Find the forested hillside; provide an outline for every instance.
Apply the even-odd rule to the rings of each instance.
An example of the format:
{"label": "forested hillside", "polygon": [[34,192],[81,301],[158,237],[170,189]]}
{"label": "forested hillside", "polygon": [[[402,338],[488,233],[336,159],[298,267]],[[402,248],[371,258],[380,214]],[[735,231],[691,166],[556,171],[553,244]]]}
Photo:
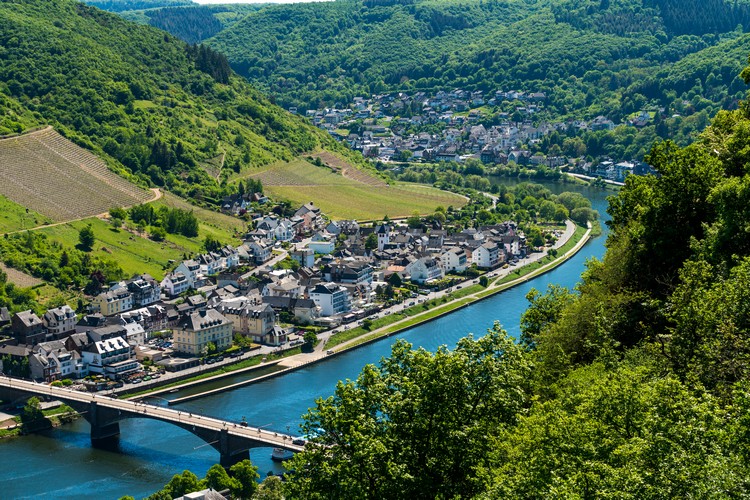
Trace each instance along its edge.
{"label": "forested hillside", "polygon": [[750,7],[746,2],[654,0],[558,0],[547,2],[459,0],[455,1],[371,2],[340,0],[333,2],[272,6],[250,15],[218,33],[208,44],[225,54],[236,71],[269,91],[281,105],[308,109],[347,104],[356,96],[390,91],[449,90],[456,87],[471,90],[518,90],[546,93],[545,111],[538,118],[590,119],[602,113],[617,122],[645,108],[663,108],[664,116],[681,115],[668,124],[681,143],[687,143],[691,133],[705,126],[718,109],[735,107],[745,88],[738,76],[745,62],[750,39],[742,27],[750,27]]}
{"label": "forested hillside", "polygon": [[[315,436],[304,452],[294,456],[290,467],[296,471],[286,485],[289,498],[614,498],[637,499],[692,498],[747,498],[750,493],[750,172],[748,166],[750,107],[745,103],[738,110],[720,112],[698,142],[682,149],[667,141],[653,148],[648,160],[662,176],[631,176],[610,203],[611,229],[604,260],[591,262],[575,292],[551,285],[546,292],[529,292],[530,307],[522,316],[520,345],[495,326],[483,339],[464,338],[455,349],[428,353],[397,341],[391,357],[365,369],[355,381],[340,382],[333,397],[318,402],[305,418],[304,430]],[[750,82],[750,68],[742,74]]]}
{"label": "forested hillside", "polygon": [[225,57],[204,46],[190,46],[160,30],[127,22],[117,16],[72,0],[16,1],[0,2],[0,135],[22,131],[29,127],[50,124],[76,142],[111,160],[111,164],[122,173],[200,201],[212,202],[221,196],[224,188],[199,167],[199,162],[223,155],[227,174],[279,160],[290,160],[298,154],[332,142],[327,136],[272,104],[244,80],[233,75]]}

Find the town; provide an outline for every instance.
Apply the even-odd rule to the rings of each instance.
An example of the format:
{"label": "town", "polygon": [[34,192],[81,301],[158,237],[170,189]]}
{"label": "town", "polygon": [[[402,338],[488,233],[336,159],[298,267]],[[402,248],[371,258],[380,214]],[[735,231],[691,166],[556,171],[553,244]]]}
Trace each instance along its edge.
{"label": "town", "polygon": [[[10,315],[5,307],[0,313],[0,327],[5,336],[0,345],[0,358],[4,373],[49,383],[75,383],[85,390],[104,390],[157,379],[162,375],[243,355],[251,346],[288,349],[308,341],[306,330],[314,333],[341,327],[375,314],[398,301],[419,300],[420,293],[452,287],[496,268],[513,266],[532,249],[514,221],[456,230],[438,219],[414,216],[406,220],[361,225],[354,220],[331,221],[312,203],[307,203],[289,217],[256,213],[241,246],[227,245],[178,263],[160,282],[145,273],[110,285],[107,290],[91,298],[84,315],[77,314],[68,304],[47,310],[41,317],[29,310]],[[225,198],[223,209],[235,215],[245,211],[258,196],[250,193]],[[551,229],[542,245],[552,243],[560,233]]]}
{"label": "town", "polygon": [[[306,111],[305,115],[315,125],[369,158],[381,161],[462,162],[472,157],[486,164],[506,165],[510,162],[520,166],[558,168],[564,167],[570,172],[622,183],[627,175],[655,173],[647,163],[634,160],[614,161],[606,156],[596,161],[563,155],[560,150],[532,152],[528,147],[541,142],[543,138],[555,131],[565,134],[615,129],[615,123],[603,115],[590,120],[568,120],[554,123],[534,118],[542,110],[547,97],[544,92],[498,91],[491,93],[455,89],[451,91],[440,91],[431,96],[423,91],[411,95],[400,93],[375,95],[370,98],[356,97],[347,106]],[[653,122],[651,111],[641,111],[627,121],[626,125],[639,128]],[[501,110],[489,115],[492,108]]]}

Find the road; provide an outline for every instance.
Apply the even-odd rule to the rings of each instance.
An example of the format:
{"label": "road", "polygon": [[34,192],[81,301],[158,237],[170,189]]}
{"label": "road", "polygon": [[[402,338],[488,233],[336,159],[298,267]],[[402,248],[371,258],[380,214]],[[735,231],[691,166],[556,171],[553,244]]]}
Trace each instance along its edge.
{"label": "road", "polygon": [[[320,333],[318,337],[320,341],[313,352],[295,355],[281,360],[278,365],[290,368],[301,366],[325,357],[327,350],[325,345],[338,328]],[[465,300],[469,298],[477,298],[478,294],[486,290],[506,285],[496,283],[502,278],[526,265],[540,260],[547,256],[547,251],[532,254],[524,259],[520,259],[516,266],[511,266],[504,269],[496,269],[485,274],[486,277],[494,281],[484,290],[455,300]],[[575,234],[576,226],[572,221],[568,220],[564,231],[552,247],[556,249],[564,245]],[[459,287],[470,286],[479,279],[467,280],[456,286],[437,292],[432,292],[423,298],[425,300],[440,299]],[[423,313],[418,314],[369,332],[367,336],[380,333],[406,322],[410,322],[431,311],[427,310]],[[417,300],[397,304],[381,311],[377,316],[381,317],[399,313],[412,306],[408,304]],[[334,351],[339,352],[358,342],[361,338],[355,338],[335,346]],[[579,243],[565,255],[576,253],[585,242],[587,238],[583,238]],[[352,328],[361,325],[361,320],[351,324]],[[529,276],[519,277],[520,282],[529,279]]]}
{"label": "road", "polygon": [[141,414],[145,417],[185,425],[190,425],[219,432],[225,430],[231,435],[243,437],[277,447],[281,447],[293,451],[301,451],[305,446],[292,444],[293,436],[265,430],[258,427],[246,427],[234,422],[230,422],[214,418],[153,405],[133,400],[122,400],[109,397],[99,394],[84,392],[4,376],[0,376],[0,385],[25,391],[49,398],[86,403],[96,402],[98,406],[129,412],[133,414]]}

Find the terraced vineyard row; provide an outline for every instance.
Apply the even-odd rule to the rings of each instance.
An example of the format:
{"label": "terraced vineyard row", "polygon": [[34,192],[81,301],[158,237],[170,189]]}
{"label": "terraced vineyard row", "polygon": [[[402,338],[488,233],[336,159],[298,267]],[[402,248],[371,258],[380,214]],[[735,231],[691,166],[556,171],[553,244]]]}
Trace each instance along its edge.
{"label": "terraced vineyard row", "polygon": [[331,153],[327,152],[321,152],[311,155],[314,157],[320,158],[324,163],[340,173],[344,177],[366,185],[378,187],[385,187],[387,184],[381,179],[363,170],[359,169]]}
{"label": "terraced vineyard row", "polygon": [[36,211],[56,221],[63,221],[93,216],[102,213],[115,206],[129,206],[150,200],[153,196],[149,192],[129,182],[110,171],[102,160],[90,152],[79,147],[50,128],[17,137],[0,140],[0,194],[19,204]]}
{"label": "terraced vineyard row", "polygon": [[303,160],[300,160],[290,163],[277,166],[251,176],[260,180],[264,186],[308,186],[331,185],[350,185],[354,182],[346,178],[333,172],[327,168],[315,166]]}

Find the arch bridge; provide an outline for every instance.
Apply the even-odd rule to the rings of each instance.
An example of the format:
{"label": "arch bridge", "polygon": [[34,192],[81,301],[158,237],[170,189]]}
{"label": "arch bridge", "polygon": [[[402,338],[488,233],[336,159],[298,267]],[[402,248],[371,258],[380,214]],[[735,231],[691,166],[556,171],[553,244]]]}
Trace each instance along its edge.
{"label": "arch bridge", "polygon": [[97,446],[103,445],[120,435],[119,421],[131,418],[147,418],[170,423],[186,430],[200,438],[219,452],[221,465],[228,467],[249,457],[249,449],[259,447],[274,447],[296,452],[302,451],[304,445],[295,445],[293,436],[266,430],[256,427],[246,427],[233,422],[131,400],[121,400],[101,395],[77,391],[4,376],[0,376],[0,388],[6,394],[17,397],[28,395],[60,400],[80,413],[90,423],[92,445]]}

